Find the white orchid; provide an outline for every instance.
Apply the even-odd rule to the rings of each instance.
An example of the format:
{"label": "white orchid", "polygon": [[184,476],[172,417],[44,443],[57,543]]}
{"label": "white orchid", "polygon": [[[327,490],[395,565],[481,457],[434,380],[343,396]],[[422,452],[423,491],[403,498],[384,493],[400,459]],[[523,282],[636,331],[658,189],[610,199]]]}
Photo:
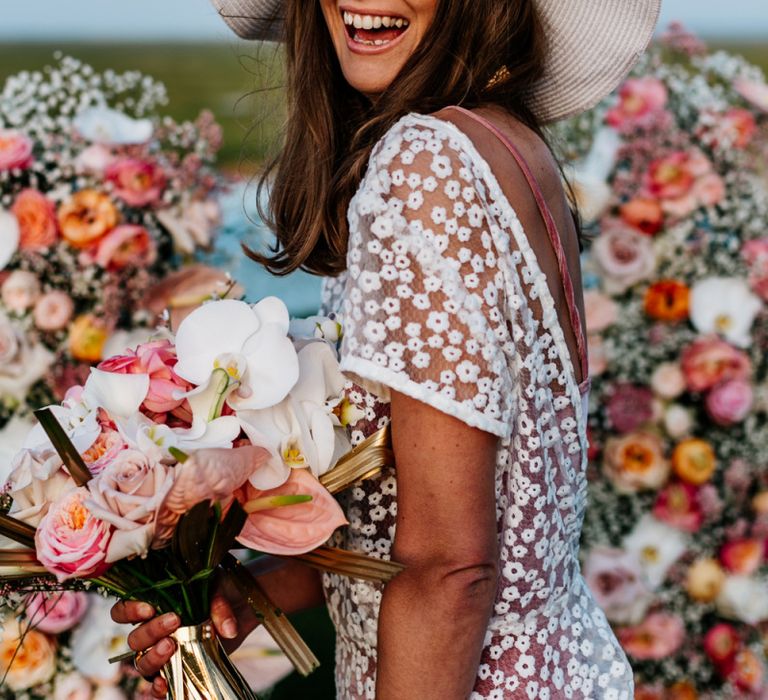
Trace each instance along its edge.
{"label": "white orchid", "polygon": [[83,138],[94,143],[109,145],[134,145],[146,143],[152,136],[154,129],[152,122],[147,119],[134,119],[121,112],[109,108],[105,106],[89,107],[80,112],[73,121],[73,125]]}
{"label": "white orchid", "polygon": [[751,290],[746,280],[739,278],[709,277],[695,284],[692,289],[690,314],[692,323],[698,332],[705,334],[716,333],[737,347],[744,348],[750,345],[751,341],[750,333],[755,319],[762,307],[762,302]]}
{"label": "white orchid", "polygon": [[286,399],[276,406],[257,411],[249,410],[236,412],[243,428],[251,441],[268,449],[274,455],[268,466],[255,473],[250,482],[258,489],[273,488],[287,479],[291,468],[309,468],[315,476],[320,476],[334,466],[339,457],[351,448],[342,424],[344,416],[339,416],[346,407],[340,398],[345,382],[331,347],[325,342],[311,342],[298,352],[300,372],[298,381]]}
{"label": "white orchid", "polygon": [[321,339],[333,344],[337,343],[341,339],[342,333],[342,326],[335,318],[323,316],[312,316],[301,319],[292,319],[290,323],[289,332],[290,336],[295,340],[312,340]]}
{"label": "white orchid", "polygon": [[18,222],[15,216],[0,206],[0,271],[4,269],[14,255],[18,248],[20,240],[20,231]]}
{"label": "white orchid", "polygon": [[625,539],[622,546],[626,551],[637,555],[643,570],[650,585],[655,589],[661,586],[671,566],[685,553],[690,541],[690,537],[684,533],[663,523],[650,514],[646,514],[638,522],[633,530]]}
{"label": "white orchid", "polygon": [[208,392],[216,370],[223,370],[229,380],[227,386],[211,398],[224,399],[234,410],[263,409],[275,405],[284,399],[298,379],[299,371],[296,351],[288,337],[289,317],[285,303],[274,297],[268,297],[252,307],[245,302],[233,300],[220,300],[205,304],[191,313],[180,325],[175,339],[178,361],[174,369],[176,374],[198,387],[187,395],[192,404],[196,395]]}

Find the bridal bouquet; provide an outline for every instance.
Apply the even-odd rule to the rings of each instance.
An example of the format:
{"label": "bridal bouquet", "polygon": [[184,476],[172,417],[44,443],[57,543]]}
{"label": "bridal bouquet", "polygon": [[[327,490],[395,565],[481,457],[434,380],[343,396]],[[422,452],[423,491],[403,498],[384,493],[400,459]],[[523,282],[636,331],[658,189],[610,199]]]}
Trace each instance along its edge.
{"label": "bridal bouquet", "polygon": [[[397,565],[321,546],[347,520],[329,490],[340,490],[388,459],[387,451],[377,448],[373,459],[366,458],[366,445],[351,451],[344,426],[359,418],[359,410],[344,398],[345,379],[339,370],[335,347],[340,330],[335,320],[318,318],[290,324],[286,306],[276,298],[267,298],[255,305],[228,299],[207,302],[182,320],[174,337],[167,333],[92,368],[85,385],[71,387],[62,403],[36,412],[40,422],[32,429],[14,460],[5,490],[6,512],[0,515],[0,532],[24,548],[0,551],[0,571],[6,576],[0,596],[8,602],[36,591],[98,589],[124,599],[144,599],[161,612],[177,612],[185,627],[199,626],[207,620],[214,582],[229,577],[263,619],[265,627],[301,672],[309,673],[317,662],[279,611],[273,608],[253,579],[229,552],[236,547],[281,556],[297,556],[320,569],[386,581],[400,569]],[[174,697],[186,697],[180,688],[191,671],[183,658],[167,672]],[[13,658],[0,659],[1,673],[13,668]],[[251,697],[238,687],[239,697]]]}
{"label": "bridal bouquet", "polygon": [[210,196],[217,181],[212,166],[221,139],[220,130],[210,114],[202,114],[196,122],[178,124],[158,113],[166,98],[164,86],[137,72],[98,74],[89,66],[69,57],[59,57],[57,64],[40,72],[24,72],[8,79],[0,93],[0,430],[6,443],[26,427],[15,422],[7,426],[13,417],[62,397],[63,389],[85,377],[88,366],[121,347],[125,334],[133,328],[153,325],[154,316],[144,302],[157,297],[150,289],[197,248],[209,244],[218,211]]}
{"label": "bridal bouquet", "polygon": [[768,87],[760,71],[734,55],[711,53],[696,39],[675,26],[649,53],[615,96],[565,127],[563,135],[578,163],[573,173],[578,196],[597,234],[586,259],[587,314],[593,383],[591,420],[591,490],[583,538],[584,573],[631,660],[637,676],[639,698],[765,697],[768,614],[768,182]]}

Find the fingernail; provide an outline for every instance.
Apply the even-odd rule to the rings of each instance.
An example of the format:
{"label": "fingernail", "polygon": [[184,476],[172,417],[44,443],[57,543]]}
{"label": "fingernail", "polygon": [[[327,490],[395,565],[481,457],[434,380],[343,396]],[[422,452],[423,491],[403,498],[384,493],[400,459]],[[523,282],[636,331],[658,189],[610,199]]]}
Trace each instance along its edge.
{"label": "fingernail", "polygon": [[233,618],[229,618],[222,623],[222,634],[225,638],[230,639],[234,639],[237,635],[237,626]]}
{"label": "fingernail", "polygon": [[158,653],[164,656],[172,654],[175,650],[175,646],[173,641],[169,639],[165,639],[160,641],[157,645],[157,649]]}
{"label": "fingernail", "polygon": [[162,617],[162,626],[166,631],[170,631],[174,630],[178,628],[180,624],[179,616],[173,613],[169,613]]}
{"label": "fingernail", "polygon": [[141,603],[138,608],[138,614],[144,619],[149,619],[155,615],[155,609],[150,605],[146,603]]}

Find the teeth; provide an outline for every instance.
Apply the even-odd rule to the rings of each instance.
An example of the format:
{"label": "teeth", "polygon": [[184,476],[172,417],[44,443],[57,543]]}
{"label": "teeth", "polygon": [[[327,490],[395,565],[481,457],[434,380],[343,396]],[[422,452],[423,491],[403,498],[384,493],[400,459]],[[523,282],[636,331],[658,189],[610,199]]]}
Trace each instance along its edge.
{"label": "teeth", "polygon": [[385,28],[401,28],[409,26],[409,22],[403,18],[375,15],[363,15],[355,14],[344,10],[343,17],[344,24],[359,29],[363,29],[367,30]]}

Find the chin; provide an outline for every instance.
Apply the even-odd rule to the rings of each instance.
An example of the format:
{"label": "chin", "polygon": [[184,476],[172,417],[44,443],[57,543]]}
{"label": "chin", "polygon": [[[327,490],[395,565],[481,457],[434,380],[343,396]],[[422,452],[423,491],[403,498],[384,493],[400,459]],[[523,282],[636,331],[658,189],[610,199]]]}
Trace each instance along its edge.
{"label": "chin", "polygon": [[342,66],[342,70],[345,78],[349,85],[359,92],[369,97],[373,98],[387,90],[394,80],[399,71],[399,67],[394,69],[390,63],[383,71],[381,65],[377,66],[352,65]]}

